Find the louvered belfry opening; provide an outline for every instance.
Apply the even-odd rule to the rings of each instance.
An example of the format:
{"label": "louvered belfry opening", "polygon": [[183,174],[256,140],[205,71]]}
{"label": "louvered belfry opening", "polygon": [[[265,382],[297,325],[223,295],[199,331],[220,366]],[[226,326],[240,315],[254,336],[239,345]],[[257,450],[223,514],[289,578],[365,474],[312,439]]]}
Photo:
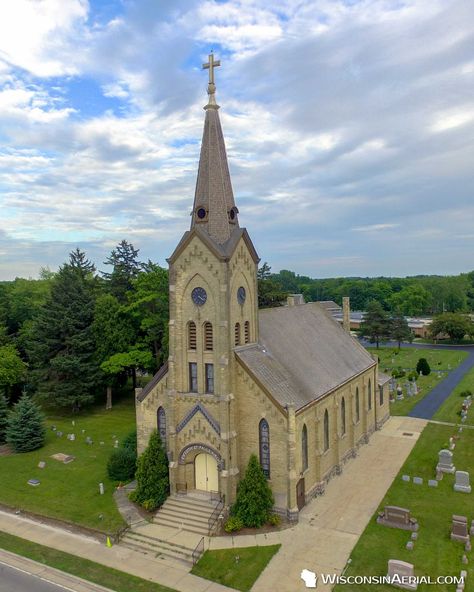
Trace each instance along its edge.
{"label": "louvered belfry opening", "polygon": [[244,327],[245,344],[248,344],[250,341],[250,325],[249,321],[246,321]]}
{"label": "louvered belfry opening", "polygon": [[188,325],[188,349],[192,350],[196,350],[196,325],[192,320]]}
{"label": "louvered belfry opening", "polygon": [[211,323],[209,322],[205,322],[204,325],[204,340],[205,350],[208,351],[212,351],[213,349],[213,328]]}
{"label": "louvered belfry opening", "polygon": [[235,346],[236,346],[240,345],[241,339],[241,332],[240,323],[236,323],[235,326]]}

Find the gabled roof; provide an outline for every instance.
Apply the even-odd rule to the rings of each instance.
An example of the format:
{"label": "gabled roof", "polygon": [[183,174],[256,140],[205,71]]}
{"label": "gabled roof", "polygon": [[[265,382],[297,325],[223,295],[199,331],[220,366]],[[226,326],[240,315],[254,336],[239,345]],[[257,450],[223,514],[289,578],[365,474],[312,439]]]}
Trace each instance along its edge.
{"label": "gabled roof", "polygon": [[297,410],[326,395],[376,364],[368,352],[337,323],[328,313],[315,303],[302,305],[267,309],[259,311],[259,343],[236,349],[235,354],[239,360],[246,368],[282,406],[294,405]]}

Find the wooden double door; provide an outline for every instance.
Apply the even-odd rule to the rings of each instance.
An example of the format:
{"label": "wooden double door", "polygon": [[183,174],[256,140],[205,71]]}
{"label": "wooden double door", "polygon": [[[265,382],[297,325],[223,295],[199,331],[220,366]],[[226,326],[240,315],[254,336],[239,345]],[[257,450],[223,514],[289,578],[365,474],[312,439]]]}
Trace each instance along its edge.
{"label": "wooden double door", "polygon": [[195,477],[195,489],[208,492],[219,490],[218,477],[218,468],[216,459],[212,455],[205,453],[201,453],[196,456],[194,461]]}

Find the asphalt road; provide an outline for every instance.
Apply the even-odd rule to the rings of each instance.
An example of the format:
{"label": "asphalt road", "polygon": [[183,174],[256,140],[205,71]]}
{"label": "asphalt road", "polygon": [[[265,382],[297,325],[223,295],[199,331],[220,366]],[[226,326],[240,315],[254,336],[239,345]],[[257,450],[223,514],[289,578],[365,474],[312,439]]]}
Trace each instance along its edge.
{"label": "asphalt road", "polygon": [[61,586],[44,581],[38,577],[24,572],[0,562],[0,592],[71,592],[71,588],[65,588]]}

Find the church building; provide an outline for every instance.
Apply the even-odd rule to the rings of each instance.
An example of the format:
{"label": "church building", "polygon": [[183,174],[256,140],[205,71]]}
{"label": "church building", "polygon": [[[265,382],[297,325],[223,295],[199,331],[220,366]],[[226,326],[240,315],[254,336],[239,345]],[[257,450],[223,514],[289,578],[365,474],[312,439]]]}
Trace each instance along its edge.
{"label": "church building", "polygon": [[144,389],[137,389],[136,404],[139,453],[143,451],[153,430],[158,429],[168,454],[171,494],[188,494],[196,490],[223,499],[226,507],[234,503],[238,482],[244,473],[251,453],[257,454],[275,498],[275,511],[291,520],[297,520],[299,511],[311,497],[324,493],[326,482],[343,471],[343,466],[389,417],[388,377],[378,373],[378,365],[365,349],[318,303],[305,303],[301,295],[293,295],[283,307],[258,310],[257,283],[258,255],[247,230],[239,225],[239,210],[235,204],[215,92],[214,68],[220,64],[211,53],[204,68],[209,69],[208,99],[190,230],[185,233],[168,261],[170,307],[168,360]]}

